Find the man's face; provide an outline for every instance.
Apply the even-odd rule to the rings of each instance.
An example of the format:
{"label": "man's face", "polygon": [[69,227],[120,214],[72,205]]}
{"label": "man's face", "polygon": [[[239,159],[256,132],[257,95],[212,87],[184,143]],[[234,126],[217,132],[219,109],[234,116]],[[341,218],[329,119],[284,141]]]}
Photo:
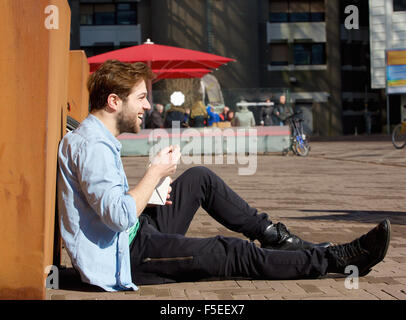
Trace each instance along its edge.
{"label": "man's face", "polygon": [[286,97],[282,95],[280,98],[280,102],[281,104],[285,104],[286,100]]}
{"label": "man's face", "polygon": [[151,108],[150,104],[147,99],[147,92],[146,85],[144,80],[140,80],[139,82],[135,84],[130,94],[127,98],[127,100],[122,102],[122,106],[121,110],[117,115],[117,128],[120,134],[121,133],[125,132],[130,133],[137,133],[141,130],[141,126],[143,119],[145,111]]}

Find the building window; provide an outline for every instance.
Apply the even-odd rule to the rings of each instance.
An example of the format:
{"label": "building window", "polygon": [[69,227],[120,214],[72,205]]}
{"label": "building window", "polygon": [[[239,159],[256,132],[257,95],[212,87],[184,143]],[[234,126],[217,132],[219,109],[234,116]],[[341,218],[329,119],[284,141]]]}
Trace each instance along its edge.
{"label": "building window", "polygon": [[406,0],[393,0],[393,10],[396,11],[406,11]]}
{"label": "building window", "polygon": [[126,3],[118,3],[117,6],[117,24],[122,25],[129,25],[136,24],[136,13],[135,9],[134,4]]}
{"label": "building window", "polygon": [[270,64],[273,66],[284,66],[289,64],[289,48],[287,43],[280,43],[276,44],[270,44]]}
{"label": "building window", "polygon": [[115,23],[115,5],[113,4],[95,4],[94,7],[94,21],[96,25],[114,25]]}
{"label": "building window", "polygon": [[325,52],[325,43],[295,43],[293,46],[293,53],[294,65],[323,65],[326,63]]}
{"label": "building window", "polygon": [[289,22],[321,22],[325,20],[325,11],[324,0],[288,0],[284,1],[278,0],[269,0],[269,21],[274,23]]}
{"label": "building window", "polygon": [[290,0],[289,3],[289,8],[290,22],[309,22],[310,20],[310,2],[305,0]]}
{"label": "building window", "polygon": [[270,22],[287,22],[289,21],[288,12],[288,1],[271,1],[269,5],[269,11],[270,9],[269,16]]}
{"label": "building window", "polygon": [[321,22],[325,20],[325,13],[324,0],[312,0],[310,3],[310,20],[313,22]]}
{"label": "building window", "polygon": [[92,4],[81,4],[80,7],[80,24],[83,25],[91,25],[94,23],[93,20],[94,13],[93,6]]}
{"label": "building window", "polygon": [[106,4],[80,4],[80,21],[81,25],[133,25],[137,24],[135,3],[126,3]]}

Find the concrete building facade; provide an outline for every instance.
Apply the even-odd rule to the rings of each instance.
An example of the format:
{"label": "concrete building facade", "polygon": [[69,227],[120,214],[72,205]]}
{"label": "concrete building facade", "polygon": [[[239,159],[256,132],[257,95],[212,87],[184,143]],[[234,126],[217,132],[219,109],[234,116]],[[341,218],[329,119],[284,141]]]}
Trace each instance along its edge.
{"label": "concrete building facade", "polygon": [[[394,0],[390,1],[378,0],[369,0],[370,12],[369,10],[370,20],[371,61],[371,87],[384,90],[386,87],[386,50],[406,49],[406,1],[402,0]],[[406,94],[389,95],[389,109],[391,124],[395,124],[406,118]]]}

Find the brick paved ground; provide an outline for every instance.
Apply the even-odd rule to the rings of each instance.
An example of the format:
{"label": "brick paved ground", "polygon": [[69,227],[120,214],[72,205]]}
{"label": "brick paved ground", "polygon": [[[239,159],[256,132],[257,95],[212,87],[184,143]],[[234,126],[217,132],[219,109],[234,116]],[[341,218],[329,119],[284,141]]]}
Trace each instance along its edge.
{"label": "brick paved ground", "polygon": [[[329,240],[339,243],[350,241],[367,231],[384,218],[388,217],[392,224],[392,234],[391,243],[385,260],[376,266],[369,275],[360,279],[358,289],[350,290],[345,288],[345,278],[337,275],[329,275],[319,280],[261,281],[242,280],[210,281],[143,286],[136,292],[117,293],[93,292],[82,285],[72,285],[71,289],[47,290],[47,299],[167,299],[171,300],[182,299],[238,300],[251,299],[257,300],[276,299],[352,299],[387,300],[406,299],[406,150],[395,150],[389,141],[346,142],[313,142],[310,156],[306,158],[276,154],[257,156],[257,174],[250,176],[238,176],[238,168],[245,165],[206,165],[218,174],[236,191],[252,205],[263,211],[269,212],[274,222],[282,221],[296,234],[309,241],[324,241]],[[219,234],[239,237],[243,237],[226,229],[200,209],[188,232],[188,236],[205,237]],[[135,184],[142,175],[148,159],[140,157],[122,158],[131,187]],[[176,176],[190,166],[181,164]],[[70,266],[69,258],[65,254],[62,259],[65,265]]]}

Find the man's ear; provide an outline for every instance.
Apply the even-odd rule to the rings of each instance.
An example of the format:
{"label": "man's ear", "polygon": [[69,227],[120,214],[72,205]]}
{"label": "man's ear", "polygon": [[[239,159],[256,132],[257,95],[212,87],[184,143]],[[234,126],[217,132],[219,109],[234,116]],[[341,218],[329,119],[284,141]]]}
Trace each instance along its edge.
{"label": "man's ear", "polygon": [[118,111],[121,109],[122,101],[120,97],[116,94],[112,93],[108,95],[107,102],[107,106],[106,104],[107,111],[114,112]]}

